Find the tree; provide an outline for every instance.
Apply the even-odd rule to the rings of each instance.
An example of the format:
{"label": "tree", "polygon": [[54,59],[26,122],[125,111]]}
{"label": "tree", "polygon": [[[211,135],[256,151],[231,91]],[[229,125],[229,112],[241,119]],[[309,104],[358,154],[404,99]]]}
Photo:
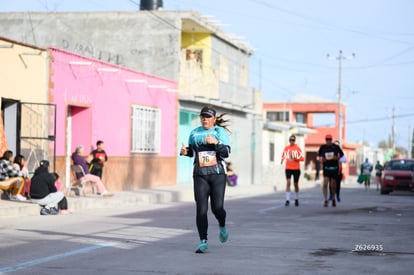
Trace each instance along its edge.
{"label": "tree", "polygon": [[388,149],[389,147],[386,141],[384,140],[380,141],[378,144],[378,148],[384,149]]}

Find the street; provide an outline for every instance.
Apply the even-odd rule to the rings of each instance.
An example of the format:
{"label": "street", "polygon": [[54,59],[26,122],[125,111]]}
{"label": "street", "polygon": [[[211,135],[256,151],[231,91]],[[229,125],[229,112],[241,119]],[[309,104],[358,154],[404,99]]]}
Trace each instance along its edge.
{"label": "street", "polygon": [[138,209],[89,210],[68,215],[50,216],[6,217],[0,219],[0,274],[213,274],[398,274],[408,274],[412,272],[414,257],[414,193],[396,192],[383,196],[373,189],[365,191],[361,185],[349,184],[342,188],[342,201],[335,207],[324,208],[320,186],[300,191],[300,207],[295,207],[292,202],[289,207],[284,207],[284,192],[278,192],[267,195],[227,200],[225,206],[227,213],[227,225],[230,235],[227,243],[221,244],[218,239],[218,224],[209,210],[209,250],[204,254],[193,253],[199,241],[195,225],[195,206],[193,202],[185,202],[143,206]]}

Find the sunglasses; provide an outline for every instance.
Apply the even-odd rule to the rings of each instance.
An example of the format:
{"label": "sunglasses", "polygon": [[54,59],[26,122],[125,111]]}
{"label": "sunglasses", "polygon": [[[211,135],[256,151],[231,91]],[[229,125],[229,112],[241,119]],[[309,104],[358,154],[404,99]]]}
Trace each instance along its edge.
{"label": "sunglasses", "polygon": [[291,141],[295,142],[295,139],[291,139],[288,141],[290,141],[293,142]]}

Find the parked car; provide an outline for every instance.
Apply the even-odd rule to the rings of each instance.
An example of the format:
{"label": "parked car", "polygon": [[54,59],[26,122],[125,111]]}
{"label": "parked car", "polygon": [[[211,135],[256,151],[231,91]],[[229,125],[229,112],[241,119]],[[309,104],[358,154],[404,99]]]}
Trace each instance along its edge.
{"label": "parked car", "polygon": [[388,194],[395,190],[406,190],[413,191],[414,187],[414,159],[403,158],[405,159],[393,159],[387,162],[384,166],[380,194]]}

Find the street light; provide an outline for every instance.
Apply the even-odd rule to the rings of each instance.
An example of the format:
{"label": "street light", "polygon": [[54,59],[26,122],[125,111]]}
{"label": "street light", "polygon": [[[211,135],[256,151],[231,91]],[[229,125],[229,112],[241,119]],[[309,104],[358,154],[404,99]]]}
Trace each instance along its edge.
{"label": "street light", "polygon": [[338,140],[342,145],[342,109],[341,105],[342,97],[342,93],[341,89],[342,83],[342,60],[351,59],[355,57],[355,52],[354,54],[353,52],[351,56],[343,56],[342,51],[343,50],[339,50],[339,55],[335,57],[331,57],[328,53],[327,58],[331,60],[338,60],[339,66],[338,87]]}

